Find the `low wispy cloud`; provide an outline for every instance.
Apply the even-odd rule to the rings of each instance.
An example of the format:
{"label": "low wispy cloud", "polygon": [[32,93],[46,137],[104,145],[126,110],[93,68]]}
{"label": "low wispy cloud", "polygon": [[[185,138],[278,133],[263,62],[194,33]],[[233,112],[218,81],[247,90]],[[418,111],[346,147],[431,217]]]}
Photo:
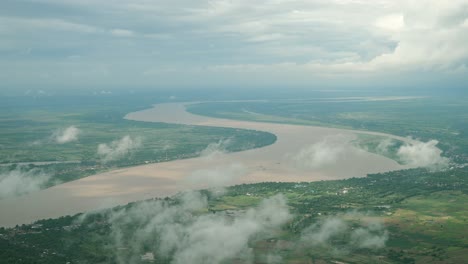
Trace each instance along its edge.
{"label": "low wispy cloud", "polygon": [[134,32],[130,30],[124,29],[114,29],[110,31],[113,36],[120,37],[132,37],[134,36]]}
{"label": "low wispy cloud", "polygon": [[284,263],[282,256],[275,254],[268,254],[265,259],[266,263],[269,264],[279,264]]}
{"label": "low wispy cloud", "polygon": [[176,195],[173,199],[150,200],[138,203],[110,212],[107,216],[111,232],[109,248],[115,248],[116,263],[140,263],[142,255],[156,256],[158,262],[179,264],[183,263],[210,264],[238,261],[250,264],[255,254],[255,258],[259,257],[266,263],[283,263],[282,257],[276,253],[283,247],[322,250],[326,254],[343,254],[362,249],[369,250],[379,250],[385,247],[389,237],[389,233],[380,218],[359,212],[351,212],[320,218],[300,232],[297,238],[282,245],[279,241],[268,252],[254,252],[252,246],[258,242],[275,237],[282,228],[295,217],[289,210],[286,199],[281,193],[262,200],[257,206],[244,210],[207,212],[210,204],[208,198],[203,192],[191,191]]}
{"label": "low wispy cloud", "polygon": [[389,138],[386,138],[379,142],[379,143],[376,148],[377,153],[382,155],[389,154],[390,150],[390,148],[394,146],[396,143],[396,141]]}
{"label": "low wispy cloud", "polygon": [[352,231],[351,236],[351,244],[355,247],[360,248],[377,249],[385,247],[386,241],[388,240],[389,236],[388,232],[385,228],[381,221],[373,221],[367,222],[367,226],[358,228]]}
{"label": "low wispy cloud", "polygon": [[341,158],[352,152],[355,152],[356,150],[350,143],[350,138],[342,135],[338,135],[334,136],[330,136],[321,141],[305,147],[300,150],[297,154],[292,154],[287,155],[289,159],[293,161],[298,168],[309,169],[319,169],[321,168],[335,165]]}
{"label": "low wispy cloud", "polygon": [[108,144],[99,144],[98,146],[97,153],[100,157],[103,162],[107,162],[117,160],[129,155],[136,150],[141,147],[142,141],[140,137],[133,138],[128,135],[126,135],[119,140],[115,140]]}
{"label": "low wispy cloud", "polygon": [[348,228],[347,224],[342,219],[338,218],[328,218],[316,223],[315,223],[303,231],[301,239],[304,242],[313,246],[322,245],[331,243],[331,241],[334,237],[339,236],[346,232]]}
{"label": "low wispy cloud", "polygon": [[[139,260],[139,256],[150,249],[158,256],[176,264],[188,263],[199,264],[213,264],[240,258],[245,261],[251,258],[251,250],[248,245],[250,240],[261,234],[268,234],[278,229],[292,218],[287,206],[285,197],[281,195],[276,195],[262,201],[256,208],[252,208],[233,217],[221,212],[214,214],[196,214],[208,207],[207,198],[196,191],[182,194],[176,204],[164,201],[150,201],[136,205],[128,210],[124,210],[114,213],[110,220],[113,238],[117,248],[131,247],[132,254],[120,254],[117,258],[119,263],[133,263]],[[138,229],[133,232],[126,232],[129,222]]]}
{"label": "low wispy cloud", "polygon": [[231,139],[225,139],[218,141],[219,142],[209,144],[205,149],[200,152],[200,156],[204,157],[208,159],[214,159],[227,152],[227,147],[232,143]]}
{"label": "low wispy cloud", "polygon": [[24,170],[20,168],[12,171],[6,172],[0,174],[0,199],[22,195],[30,192],[37,191],[43,188],[51,178],[51,176],[40,171],[35,169],[31,170]]}
{"label": "low wispy cloud", "polygon": [[197,185],[201,185],[205,187],[214,188],[218,188],[223,187],[229,185],[233,183],[238,179],[247,174],[248,170],[245,166],[239,163],[234,163],[229,165],[223,166],[218,166],[214,168],[208,169],[197,170],[191,173],[186,179],[186,181],[192,184]]}
{"label": "low wispy cloud", "polygon": [[417,142],[409,143],[400,147],[397,153],[398,157],[406,164],[411,166],[422,167],[431,167],[435,168],[448,166],[449,159],[441,156],[442,152],[437,146],[439,142],[436,140],[431,140],[427,142]]}
{"label": "low wispy cloud", "polygon": [[73,126],[70,126],[64,129],[59,129],[54,132],[52,136],[52,140],[57,143],[59,144],[63,144],[75,141],[77,141],[80,133],[80,131],[77,127]]}
{"label": "low wispy cloud", "polygon": [[[362,226],[355,228],[345,219],[350,216],[342,215],[344,216],[335,216],[322,219],[303,230],[300,240],[305,247],[328,247],[335,252],[339,252],[341,250],[347,251],[355,249],[379,249],[384,247],[389,235],[381,221],[377,219],[363,220],[359,223]],[[367,219],[362,215],[353,213],[354,216],[358,215],[361,218]]]}

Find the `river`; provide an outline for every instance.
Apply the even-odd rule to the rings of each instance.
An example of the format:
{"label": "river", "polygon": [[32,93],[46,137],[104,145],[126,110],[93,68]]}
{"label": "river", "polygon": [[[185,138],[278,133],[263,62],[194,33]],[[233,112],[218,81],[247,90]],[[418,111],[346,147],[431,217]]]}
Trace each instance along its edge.
{"label": "river", "polygon": [[[272,181],[285,182],[297,182],[342,179],[352,177],[361,177],[367,174],[407,168],[388,158],[360,150],[346,143],[354,139],[357,133],[383,135],[402,140],[408,141],[408,139],[386,134],[330,128],[296,125],[240,121],[198,116],[185,111],[185,103],[167,103],[156,105],[151,109],[130,113],[124,117],[129,120],[237,128],[265,131],[275,134],[278,138],[275,143],[266,147],[233,153],[219,153],[207,156],[138,166],[110,171],[59,185],[40,191],[21,196],[0,200],[0,226],[13,226],[17,224],[27,224],[39,219],[50,218],[107,208],[149,198],[171,196],[181,191],[215,186]],[[307,146],[325,146],[325,151],[330,151],[325,145],[337,137],[340,141],[332,143],[331,151],[340,151],[333,160],[325,160],[325,166],[305,167],[298,165],[298,159],[305,150],[315,149]]]}

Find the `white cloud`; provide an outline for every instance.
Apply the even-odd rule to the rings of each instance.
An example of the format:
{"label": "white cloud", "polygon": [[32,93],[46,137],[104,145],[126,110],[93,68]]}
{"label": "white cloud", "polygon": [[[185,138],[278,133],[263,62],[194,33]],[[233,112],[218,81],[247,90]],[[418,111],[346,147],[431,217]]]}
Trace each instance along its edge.
{"label": "white cloud", "polygon": [[[0,19],[1,49],[13,54],[24,54],[24,50],[35,48],[26,61],[18,56],[5,63],[5,72],[0,73],[10,85],[40,80],[44,84],[69,84],[75,72],[73,83],[86,84],[137,84],[181,85],[206,84],[217,85],[235,81],[258,86],[268,84],[308,85],[325,83],[342,84],[372,82],[373,86],[395,76],[402,79],[407,75],[423,83],[428,78],[421,78],[421,72],[431,73],[434,78],[451,74],[459,69],[466,69],[468,58],[468,16],[466,12],[467,0],[443,1],[433,0],[325,1],[321,0],[277,1],[212,1],[208,0],[194,1],[115,1],[111,6],[105,1],[69,1],[42,0],[51,6],[58,5],[79,15],[53,14],[46,18],[18,12]],[[57,50],[71,54],[83,54],[83,59],[63,64]],[[101,74],[95,70],[101,65],[108,67],[107,74]],[[100,34],[83,34],[78,42],[75,35],[67,32],[96,33]],[[114,37],[127,37],[126,41],[116,43]],[[456,76],[460,79],[467,79],[464,71]],[[94,11],[78,13],[87,8]],[[38,54],[47,58],[36,59]],[[186,78],[177,78],[183,73]],[[54,13],[45,7],[47,13]]]}
{"label": "white cloud", "polygon": [[197,219],[189,228],[186,238],[182,240],[175,254],[174,263],[220,263],[224,260],[238,257],[248,252],[247,248],[249,239],[259,233],[274,230],[287,222],[291,217],[289,213],[283,196],[278,195],[265,200],[256,208],[249,210],[245,215],[234,219],[231,224],[222,218],[214,216],[204,216]]}
{"label": "white cloud", "polygon": [[[441,1],[432,0],[428,1],[409,1],[403,5],[403,17],[404,23],[398,25],[399,29],[394,33],[393,38],[397,40],[398,44],[392,53],[380,55],[370,62],[372,66],[378,68],[399,67],[403,66],[425,70],[430,69],[444,69],[456,67],[463,65],[468,57],[468,52],[465,47],[468,43],[468,30],[463,27],[463,19],[468,17],[467,13],[462,11],[468,7],[468,1]],[[397,20],[394,16],[393,20]]]}
{"label": "white cloud", "polygon": [[21,169],[15,170],[0,174],[0,199],[21,195],[31,192],[40,190],[50,180],[51,176],[37,170],[33,170],[25,171]]}
{"label": "white cloud", "polygon": [[302,233],[301,240],[306,243],[315,246],[329,244],[334,237],[342,234],[347,231],[348,227],[345,221],[339,218],[329,218],[317,223],[316,223],[305,229]]}
{"label": "white cloud", "polygon": [[97,153],[100,157],[103,162],[107,162],[117,160],[131,154],[132,152],[141,147],[141,138],[133,138],[127,135],[118,140],[113,141],[109,144],[99,144],[98,146]]}
{"label": "white cloud", "polygon": [[194,184],[202,184],[207,187],[223,187],[235,182],[238,179],[243,176],[247,174],[247,168],[241,164],[236,163],[225,166],[218,166],[214,168],[208,169],[197,170],[191,173],[186,179],[187,182]]}
{"label": "white cloud", "polygon": [[449,161],[447,158],[441,156],[442,152],[439,148],[435,147],[439,142],[436,140],[432,140],[427,142],[415,142],[401,146],[398,151],[397,154],[400,159],[407,164],[412,166],[425,167],[443,167],[447,165]]}
{"label": "white cloud", "polygon": [[405,25],[404,22],[404,18],[403,14],[390,14],[392,15],[387,15],[377,19],[376,24],[376,26],[385,30],[394,31],[399,31],[403,29]]}
{"label": "white cloud", "polygon": [[330,136],[321,141],[305,147],[300,150],[297,154],[289,154],[287,155],[295,164],[298,168],[318,169],[322,168],[335,165],[339,160],[347,155],[355,152],[356,151],[350,142],[350,138],[342,135],[338,135],[336,136]]}
{"label": "white cloud", "polygon": [[[465,20],[461,19],[458,23],[440,25],[445,19],[460,13],[459,9],[467,5],[468,1],[455,1],[450,4],[435,1],[412,1],[408,3],[396,1],[364,2],[359,1],[332,3],[320,3],[308,4],[302,1],[296,2],[304,8],[300,11],[296,10],[288,13],[280,11],[279,7],[282,3],[278,3],[278,9],[268,5],[264,8],[256,6],[247,9],[247,13],[252,12],[258,15],[255,20],[244,20],[242,15],[233,15],[234,21],[228,24],[218,24],[216,30],[223,32],[245,34],[247,40],[274,40],[282,36],[292,37],[293,42],[285,42],[288,47],[301,45],[305,48],[319,47],[327,41],[326,36],[323,42],[301,43],[307,36],[315,32],[305,33],[310,28],[306,25],[319,25],[327,30],[331,37],[342,33],[349,34],[355,28],[373,33],[361,42],[371,39],[385,38],[397,44],[393,50],[378,54],[369,60],[365,60],[362,55],[351,57],[343,62],[343,57],[333,60],[322,57],[312,58],[306,63],[288,63],[288,71],[307,71],[315,73],[328,74],[366,72],[371,73],[375,72],[417,70],[434,70],[438,71],[456,67],[466,62],[468,58],[468,52],[465,47],[468,43],[466,36],[468,32],[463,25]],[[256,63],[231,65],[223,68],[228,71],[235,67],[245,69],[246,72],[259,71],[275,71],[283,65],[285,61],[281,63]],[[365,52],[357,46],[342,47],[339,53],[358,54]],[[353,15],[340,12],[336,5],[344,5],[345,10],[353,10]],[[258,51],[272,50],[270,45],[264,45]],[[237,4],[235,9],[230,7],[229,11],[244,9]],[[213,13],[225,15],[225,11]],[[282,42],[282,50],[288,50]],[[375,47],[385,52],[386,48]],[[271,55],[279,56],[280,52]],[[308,8],[315,7],[316,11]],[[363,10],[369,13],[364,15]],[[376,21],[371,24],[369,20]]]}
{"label": "white cloud", "polygon": [[201,156],[207,159],[214,159],[227,152],[226,148],[231,144],[231,139],[224,139],[214,143],[210,143],[205,149],[200,152],[200,156]]}
{"label": "white cloud", "polygon": [[[197,214],[196,212],[204,209],[208,206],[206,198],[196,191],[181,195],[179,203],[170,205],[169,203],[160,201],[152,201],[139,204],[129,209],[114,213],[110,221],[116,247],[130,246],[132,251],[136,255],[144,245],[152,246],[157,256],[167,257],[172,256],[172,263],[214,264],[241,257],[246,259],[250,259],[250,251],[248,247],[248,242],[257,235],[271,232],[279,228],[292,218],[283,195],[276,195],[262,201],[256,208],[252,208],[232,218],[221,212],[214,214]],[[123,233],[129,223],[134,227],[138,227],[136,231],[131,233]],[[118,256],[120,263],[127,263],[130,261],[124,256]]]}
{"label": "white cloud", "polygon": [[279,255],[269,254],[266,256],[266,260],[267,264],[279,264],[284,263],[284,262],[283,258]]}
{"label": "white cloud", "polygon": [[69,31],[83,33],[98,33],[102,31],[98,28],[93,26],[82,23],[76,23],[67,21],[62,19],[46,18],[31,18],[9,17],[4,17],[0,17],[0,24],[4,25],[4,27],[0,27],[0,33],[3,31],[34,31],[39,30],[62,31]]}
{"label": "white cloud", "polygon": [[125,29],[114,29],[110,31],[113,36],[120,37],[133,37],[135,35],[133,31]]}
{"label": "white cloud", "polygon": [[[286,198],[280,194],[262,200],[259,205],[244,211],[238,211],[233,214],[224,212],[204,213],[209,206],[207,197],[198,192],[191,191],[176,196],[176,201],[153,200],[135,204],[127,208],[111,212],[109,220],[113,242],[110,246],[117,248],[128,248],[125,252],[115,250],[118,263],[132,263],[132,259],[150,250],[156,257],[170,259],[172,263],[206,263],[211,264],[228,262],[239,259],[248,262],[252,260],[252,249],[248,247],[252,239],[270,238],[294,217],[289,211]],[[353,212],[348,214],[324,218],[304,229],[295,245],[302,248],[309,248],[320,247],[333,253],[341,249],[345,251],[360,249],[379,249],[384,247],[389,235],[380,219]],[[265,255],[264,259],[269,263],[281,263],[281,257],[276,255]]]}
{"label": "white cloud", "polygon": [[396,141],[391,139],[392,138],[386,138],[379,142],[379,143],[376,148],[377,153],[382,155],[389,154],[390,148],[396,144],[397,143]]}
{"label": "white cloud", "polygon": [[285,36],[281,34],[275,33],[271,33],[273,34],[267,34],[254,36],[246,40],[249,42],[262,42],[278,40],[284,38]]}
{"label": "white cloud", "polygon": [[351,243],[354,247],[361,248],[377,249],[385,247],[385,244],[389,237],[389,234],[380,221],[373,221],[368,223],[367,227],[361,227],[354,230],[351,234]]}
{"label": "white cloud", "polygon": [[81,131],[76,127],[75,126],[71,126],[64,129],[60,129],[54,132],[52,136],[52,138],[56,143],[61,144],[72,142],[78,140],[78,137]]}
{"label": "white cloud", "polygon": [[[379,249],[385,247],[386,242],[389,238],[389,234],[385,227],[379,219],[363,220],[359,220],[360,227],[356,228],[351,226],[345,219],[350,217],[365,218],[365,216],[359,213],[350,213],[345,215],[329,217],[322,219],[303,230],[301,234],[300,241],[307,247],[328,247],[337,252],[338,249],[350,250],[366,248],[367,249]],[[335,241],[341,241],[338,243]]]}

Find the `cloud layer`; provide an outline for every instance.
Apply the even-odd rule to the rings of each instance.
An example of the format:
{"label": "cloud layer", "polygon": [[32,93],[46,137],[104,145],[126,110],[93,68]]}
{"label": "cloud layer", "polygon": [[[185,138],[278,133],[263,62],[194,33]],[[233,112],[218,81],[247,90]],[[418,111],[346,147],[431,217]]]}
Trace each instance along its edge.
{"label": "cloud layer", "polygon": [[6,56],[2,62],[4,70],[0,74],[5,86],[32,84],[43,86],[76,85],[143,85],[180,86],[199,84],[218,86],[229,82],[248,85],[299,85],[324,84],[374,86],[387,80],[386,85],[422,83],[429,85],[431,81],[443,78],[455,85],[466,83],[468,54],[466,47],[468,43],[468,0],[441,1],[435,0],[383,0],[377,1],[307,0],[211,1],[113,1],[112,6],[105,0],[87,1],[28,0],[2,2],[0,10],[0,53]]}

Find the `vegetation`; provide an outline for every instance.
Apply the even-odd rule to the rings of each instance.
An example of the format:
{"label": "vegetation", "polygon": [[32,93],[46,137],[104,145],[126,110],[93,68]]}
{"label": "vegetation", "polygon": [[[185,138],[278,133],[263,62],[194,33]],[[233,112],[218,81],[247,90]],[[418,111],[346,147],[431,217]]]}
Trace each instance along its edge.
{"label": "vegetation", "polygon": [[[199,191],[207,200],[207,206],[194,211],[184,211],[182,217],[222,216],[232,223],[267,198],[281,193],[287,200],[287,205],[293,217],[277,231],[252,236],[247,243],[255,263],[464,263],[468,254],[467,212],[465,208],[468,201],[468,141],[466,115],[467,105],[459,98],[423,98],[380,102],[353,99],[333,100],[323,98],[310,101],[291,102],[275,101],[264,103],[207,103],[192,105],[189,110],[195,113],[227,118],[273,122],[353,128],[416,137],[423,140],[438,139],[447,156],[457,163],[442,171],[415,169],[389,172],[342,180],[298,183],[269,183],[247,184],[229,187],[222,192],[218,190],[205,190]],[[155,103],[155,98],[130,99],[126,98],[94,99],[84,105],[75,103],[69,98],[59,102],[42,98],[46,101],[11,101],[1,105],[0,123],[2,127],[0,141],[2,166],[0,170],[9,171],[21,168],[42,170],[55,175],[55,179],[67,181],[112,168],[195,156],[209,144],[229,138],[228,151],[234,151],[271,144],[275,139],[274,135],[256,131],[137,122],[122,119],[123,114],[140,109],[142,102]],[[101,211],[38,221],[33,224],[0,229],[0,263],[171,263],[173,255],[160,255],[156,248],[163,243],[161,231],[149,233],[149,239],[142,241],[121,238],[144,232],[140,220],[130,218],[120,223],[119,230],[115,232],[116,217],[142,207],[158,215],[158,202],[172,209],[182,203],[180,194],[169,198],[142,201]],[[316,244],[304,239],[304,234],[313,227],[330,219],[338,219],[354,230],[368,230],[374,221],[382,225],[382,246],[359,247],[352,243],[353,233],[341,233],[325,243]],[[403,142],[385,137],[360,134],[353,143],[366,150],[398,160],[397,152]],[[118,140],[127,135],[132,138],[139,138],[144,144],[120,158],[104,162],[96,153],[97,145]],[[78,140],[64,144],[55,144],[51,138],[53,131],[67,126],[77,126],[82,132]],[[59,163],[19,165],[13,164],[21,161],[37,162],[54,160]],[[241,255],[222,263],[245,263]],[[12,104],[23,104],[20,110],[13,110]],[[172,224],[181,226],[184,221],[178,219]]]}
{"label": "vegetation", "polygon": [[[194,214],[218,214],[230,212],[234,215],[258,204],[261,199],[280,193],[287,197],[289,207],[294,216],[283,229],[283,231],[266,237],[262,235],[249,242],[255,257],[254,263],[263,263],[264,256],[271,253],[281,255],[283,262],[300,263],[376,263],[463,263],[468,253],[468,232],[466,228],[468,213],[464,208],[468,200],[468,167],[438,172],[432,172],[421,169],[416,169],[370,175],[364,178],[353,178],[344,180],[303,183],[266,183],[238,185],[228,188],[223,196],[217,196],[209,191],[202,191],[208,198],[209,206],[203,211]],[[88,215],[78,215],[38,221],[34,224],[7,229],[0,229],[0,263],[17,263],[21,258],[21,263],[116,263],[119,252],[115,251],[110,217],[112,213],[137,206],[140,202]],[[360,226],[359,218],[380,218],[389,234],[385,247],[368,250],[347,248],[346,255],[336,250],[344,245],[348,237],[339,237],[332,241],[330,245],[311,246],[299,239],[305,228],[322,220],[335,216],[340,216],[356,228]],[[136,233],[139,227],[136,223],[128,222],[124,233]],[[126,246],[120,248],[120,253],[129,251],[135,242],[126,241]],[[155,254],[155,263],[165,263],[163,258]],[[177,204],[177,196],[166,200],[170,203]],[[139,254],[134,263],[144,263]],[[154,245],[147,245],[148,252],[154,249]],[[158,243],[155,235],[153,243]]]}

